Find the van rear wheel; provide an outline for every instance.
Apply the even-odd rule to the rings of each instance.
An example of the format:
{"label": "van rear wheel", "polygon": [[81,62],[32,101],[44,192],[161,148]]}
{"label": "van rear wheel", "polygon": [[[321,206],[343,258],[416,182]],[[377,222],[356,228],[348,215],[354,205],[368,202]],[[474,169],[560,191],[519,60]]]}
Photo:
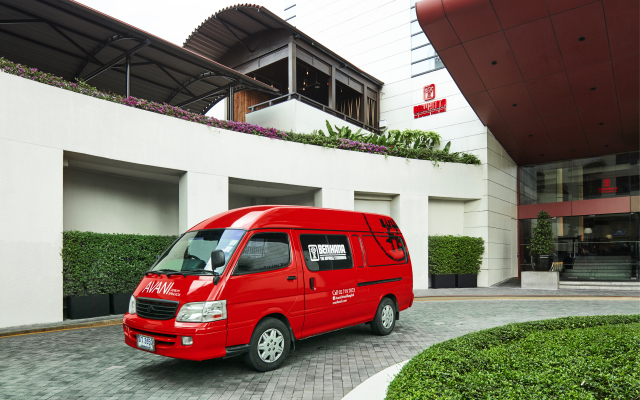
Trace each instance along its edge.
{"label": "van rear wheel", "polygon": [[391,333],[394,329],[396,320],[395,304],[390,298],[383,298],[379,305],[375,316],[370,325],[372,330],[375,334],[383,336]]}
{"label": "van rear wheel", "polygon": [[276,369],[282,365],[289,354],[291,345],[291,340],[288,328],[282,321],[274,318],[266,318],[258,323],[251,337],[249,352],[244,355],[244,361],[247,365],[260,372],[264,372]]}

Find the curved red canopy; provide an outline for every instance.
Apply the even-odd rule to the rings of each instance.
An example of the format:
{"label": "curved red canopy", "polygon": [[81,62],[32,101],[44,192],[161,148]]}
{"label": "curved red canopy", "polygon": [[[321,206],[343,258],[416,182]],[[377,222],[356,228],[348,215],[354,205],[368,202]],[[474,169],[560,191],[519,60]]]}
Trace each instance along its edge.
{"label": "curved red canopy", "polygon": [[417,17],[422,28],[465,97],[478,116],[517,163],[521,165],[631,151],[639,149],[639,35],[639,2],[635,0],[524,0],[424,0],[416,4]]}

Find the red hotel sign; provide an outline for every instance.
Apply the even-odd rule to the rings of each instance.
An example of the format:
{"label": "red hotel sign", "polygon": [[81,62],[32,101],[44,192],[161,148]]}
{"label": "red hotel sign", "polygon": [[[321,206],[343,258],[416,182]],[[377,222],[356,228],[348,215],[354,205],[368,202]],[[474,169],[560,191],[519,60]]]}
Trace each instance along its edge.
{"label": "red hotel sign", "polygon": [[422,105],[414,106],[414,119],[415,119],[439,113],[446,112],[446,107],[447,103],[446,99],[441,99],[443,100],[438,100],[427,103]]}
{"label": "red hotel sign", "polygon": [[617,193],[617,186],[615,186],[615,178],[613,178],[613,183],[611,178],[604,178],[602,181],[602,187],[598,189],[599,193],[603,194],[610,193]]}
{"label": "red hotel sign", "polygon": [[[415,119],[443,112],[446,112],[446,98],[441,100],[432,101],[428,103],[416,106],[414,106],[414,119]],[[423,87],[423,97],[425,101],[433,100],[435,97],[435,84],[431,84]]]}

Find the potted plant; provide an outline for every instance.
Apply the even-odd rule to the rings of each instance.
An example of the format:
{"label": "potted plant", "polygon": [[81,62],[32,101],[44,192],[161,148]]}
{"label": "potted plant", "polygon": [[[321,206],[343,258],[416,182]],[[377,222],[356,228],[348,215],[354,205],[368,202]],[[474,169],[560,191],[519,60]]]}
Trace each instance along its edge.
{"label": "potted plant", "polygon": [[456,245],[457,260],[458,259],[456,270],[456,288],[466,288],[477,287],[477,276],[480,271],[482,263],[482,257],[484,253],[484,239],[477,237],[462,236],[457,238]]}
{"label": "potted plant", "polygon": [[536,271],[549,271],[553,262],[553,256],[555,252],[554,238],[550,216],[546,211],[543,210],[538,213],[537,220],[537,226],[534,228],[531,243],[527,248],[530,252],[533,269]]}
{"label": "potted plant", "polygon": [[482,261],[482,255],[484,252],[484,242],[482,238],[476,238],[464,236],[444,235],[435,235],[429,237],[429,271],[431,275],[431,283],[433,288],[477,287],[477,275],[479,272]]}

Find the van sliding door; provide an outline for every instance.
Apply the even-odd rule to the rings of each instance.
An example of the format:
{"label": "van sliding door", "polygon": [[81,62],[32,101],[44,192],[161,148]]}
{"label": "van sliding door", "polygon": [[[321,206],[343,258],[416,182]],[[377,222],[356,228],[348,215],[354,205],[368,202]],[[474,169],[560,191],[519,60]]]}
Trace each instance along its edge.
{"label": "van sliding door", "polygon": [[356,273],[348,234],[322,233],[315,231],[297,231],[297,241],[300,245],[304,262],[305,318],[303,328],[303,337],[309,336],[356,324],[358,299]]}

